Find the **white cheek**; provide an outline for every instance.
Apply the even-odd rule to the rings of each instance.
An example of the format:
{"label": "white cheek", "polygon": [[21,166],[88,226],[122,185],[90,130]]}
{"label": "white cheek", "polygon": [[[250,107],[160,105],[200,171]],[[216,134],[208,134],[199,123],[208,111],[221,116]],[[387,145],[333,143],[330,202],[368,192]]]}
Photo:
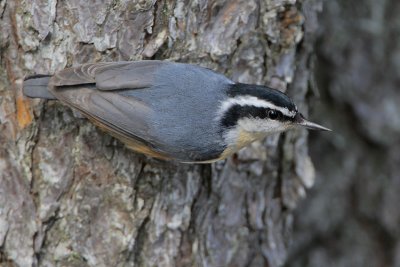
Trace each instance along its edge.
{"label": "white cheek", "polygon": [[254,140],[261,139],[270,134],[281,132],[286,130],[290,128],[290,124],[284,123],[279,122],[279,121],[263,119],[243,118],[238,121],[237,127],[231,128],[225,133],[224,138],[227,144],[236,144],[241,133],[246,132],[250,134],[254,137]]}
{"label": "white cheek", "polygon": [[276,120],[262,119],[245,118],[238,121],[238,125],[245,130],[249,132],[263,132],[270,133],[283,131],[287,129],[287,125],[286,124]]}
{"label": "white cheek", "polygon": [[235,127],[231,129],[226,132],[224,138],[226,143],[229,144],[236,144],[237,138],[238,140],[239,133],[239,129]]}

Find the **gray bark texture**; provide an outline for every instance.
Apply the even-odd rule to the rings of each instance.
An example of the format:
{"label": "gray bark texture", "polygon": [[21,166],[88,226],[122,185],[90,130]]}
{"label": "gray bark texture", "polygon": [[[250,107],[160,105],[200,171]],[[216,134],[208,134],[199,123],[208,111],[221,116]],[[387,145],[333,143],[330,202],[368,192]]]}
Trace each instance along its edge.
{"label": "gray bark texture", "polygon": [[281,266],[286,258],[291,235],[293,210],[314,179],[314,168],[308,155],[307,132],[301,129],[281,135],[271,136],[263,143],[254,144],[228,160],[209,165],[182,165],[154,160],[127,150],[123,145],[85,120],[74,117],[71,110],[56,101],[30,100],[23,98],[21,91],[23,78],[29,74],[50,74],[65,67],[88,62],[151,59],[165,59],[202,65],[223,73],[236,81],[269,85],[285,91],[294,98],[302,113],[307,113],[306,95],[310,95],[310,63],[320,2],[312,0],[92,0],[1,0],[0,8],[0,266],[238,266]]}
{"label": "gray bark texture", "polygon": [[310,135],[310,155],[318,162],[316,184],[304,203],[296,211],[294,242],[287,265],[291,267],[351,267],[355,266],[378,267],[400,267],[400,91],[400,1],[396,0],[340,0],[324,2],[324,10],[321,14],[320,38],[317,47],[316,75],[321,95],[321,106],[312,113],[323,117],[334,131],[332,136]]}

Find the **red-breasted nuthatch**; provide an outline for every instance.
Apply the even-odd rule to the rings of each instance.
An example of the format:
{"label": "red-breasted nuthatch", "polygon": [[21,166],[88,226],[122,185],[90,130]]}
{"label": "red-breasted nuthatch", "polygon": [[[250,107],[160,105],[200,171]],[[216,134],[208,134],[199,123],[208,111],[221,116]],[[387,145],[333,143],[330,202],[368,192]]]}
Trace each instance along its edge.
{"label": "red-breasted nuthatch", "polygon": [[183,162],[210,162],[225,158],[245,146],[270,134],[287,130],[296,126],[301,126],[317,130],[330,130],[324,127],[306,120],[298,111],[296,106],[288,96],[277,90],[264,86],[235,83],[224,76],[208,69],[193,65],[163,61],[138,61],[136,62],[115,62],[87,64],[65,69],[52,76],[38,75],[27,78],[24,83],[24,92],[25,96],[52,99],[57,99],[69,106],[78,110],[92,122],[123,142],[131,149],[157,158],[177,160]]}

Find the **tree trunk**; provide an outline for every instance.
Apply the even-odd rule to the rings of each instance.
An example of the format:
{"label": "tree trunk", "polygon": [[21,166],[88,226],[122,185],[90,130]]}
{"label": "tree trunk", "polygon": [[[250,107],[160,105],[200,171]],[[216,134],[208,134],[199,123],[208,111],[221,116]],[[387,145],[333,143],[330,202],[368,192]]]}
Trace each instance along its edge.
{"label": "tree trunk", "polygon": [[281,266],[286,258],[292,224],[292,211],[314,179],[314,170],[307,151],[307,131],[299,130],[270,137],[263,143],[255,144],[227,160],[210,165],[186,165],[154,160],[127,150],[122,144],[83,119],[75,118],[71,110],[56,101],[28,100],[22,96],[21,89],[24,76],[37,73],[48,74],[72,65],[89,62],[150,59],[166,59],[203,65],[225,74],[236,81],[269,85],[287,92],[294,98],[303,114],[307,108],[305,99],[309,86],[309,65],[319,3],[312,0],[175,0],[105,0],[101,1],[3,0],[0,4],[1,35],[0,92],[0,266],[258,266]]}

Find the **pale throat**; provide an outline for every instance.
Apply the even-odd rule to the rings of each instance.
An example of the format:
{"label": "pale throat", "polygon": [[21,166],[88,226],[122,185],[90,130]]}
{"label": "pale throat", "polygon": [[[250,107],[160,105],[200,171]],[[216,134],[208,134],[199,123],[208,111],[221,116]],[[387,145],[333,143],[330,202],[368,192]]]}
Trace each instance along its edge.
{"label": "pale throat", "polygon": [[239,120],[237,126],[227,131],[224,136],[226,144],[229,146],[233,146],[233,149],[238,150],[244,147],[257,140],[261,140],[269,134],[267,132],[257,131],[256,132],[256,128],[250,127],[250,128],[245,126],[249,126],[249,122],[243,121],[244,120]]}
{"label": "pale throat", "polygon": [[249,118],[243,118],[245,119],[240,119],[235,127],[227,131],[224,136],[226,144],[233,147],[238,150],[244,147],[257,140],[261,140],[270,134],[278,133],[290,128],[290,125],[278,121],[261,119]]}
{"label": "pale throat", "polygon": [[221,156],[221,160],[229,156],[250,144],[251,143],[257,140],[262,140],[268,134],[262,133],[249,132],[239,127],[235,127],[227,131],[224,136],[225,142],[227,145],[227,147]]}

